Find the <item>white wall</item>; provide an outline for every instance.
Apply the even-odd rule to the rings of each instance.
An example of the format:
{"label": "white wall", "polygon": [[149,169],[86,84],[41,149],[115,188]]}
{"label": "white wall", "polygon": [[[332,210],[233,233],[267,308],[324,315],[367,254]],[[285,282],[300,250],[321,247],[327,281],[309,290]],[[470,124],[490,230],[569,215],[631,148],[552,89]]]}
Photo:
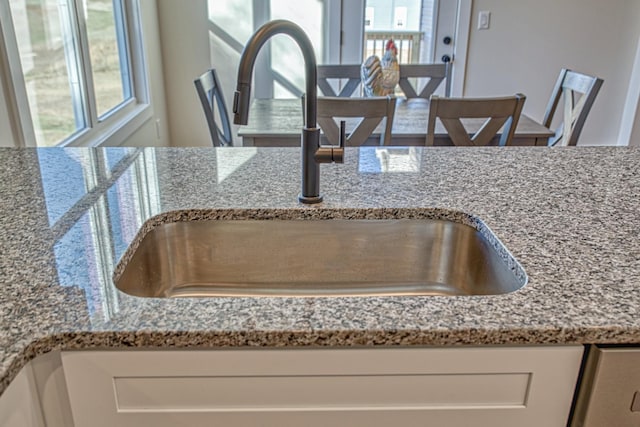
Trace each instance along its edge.
{"label": "white wall", "polygon": [[210,67],[207,4],[206,0],[157,0],[160,30],[160,38],[163,62],[167,111],[169,119],[169,132],[172,146],[211,146],[211,141],[204,115],[193,81]]}
{"label": "white wall", "polygon": [[[505,95],[521,92],[527,95],[524,113],[538,120],[542,119],[551,90],[561,68],[567,68],[604,78],[604,84],[592,109],[580,139],[580,145],[616,145],[618,138],[618,132],[629,85],[640,29],[640,24],[637,18],[638,0],[619,0],[607,2],[600,0],[544,0],[530,1],[474,0],[465,85],[465,96]],[[477,15],[480,10],[491,11],[491,29],[477,30]]]}
{"label": "white wall", "polygon": [[159,42],[160,38],[160,33],[158,21],[158,11],[156,1],[150,0],[141,0],[140,5],[144,49],[146,57],[146,62],[149,79],[149,99],[153,111],[151,119],[146,122],[126,140],[122,146],[170,146],[167,106],[165,95],[164,80],[161,51]]}

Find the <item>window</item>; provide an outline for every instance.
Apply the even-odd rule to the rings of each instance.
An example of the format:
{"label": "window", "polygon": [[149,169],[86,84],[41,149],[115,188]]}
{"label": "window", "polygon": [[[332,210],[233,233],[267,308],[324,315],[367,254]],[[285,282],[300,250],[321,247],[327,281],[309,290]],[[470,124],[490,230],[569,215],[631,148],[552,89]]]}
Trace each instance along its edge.
{"label": "window", "polygon": [[22,143],[27,146],[96,145],[127,123],[146,106],[147,95],[137,2],[125,0],[10,0],[0,5],[0,14],[8,64],[11,71],[11,82],[14,92],[13,106],[20,124]]}
{"label": "window", "polygon": [[[257,28],[268,21],[276,19],[285,19],[297,23],[309,37],[316,53],[317,63],[325,63],[331,49],[339,50],[339,41],[336,37],[333,47],[328,33],[332,30],[339,34],[339,30],[330,20],[340,9],[337,2],[326,0],[307,0],[295,2],[288,0],[228,0],[224,2],[209,0],[208,5],[210,20],[215,27],[214,32],[221,38],[221,42],[230,46],[237,45],[236,51],[239,56],[243,46]],[[256,97],[263,98],[300,96],[304,87],[304,62],[302,54],[295,41],[286,36],[278,35],[270,40],[261,50],[267,53],[257,56],[255,74],[256,79],[253,90]],[[235,74],[237,67],[236,63],[228,73]]]}

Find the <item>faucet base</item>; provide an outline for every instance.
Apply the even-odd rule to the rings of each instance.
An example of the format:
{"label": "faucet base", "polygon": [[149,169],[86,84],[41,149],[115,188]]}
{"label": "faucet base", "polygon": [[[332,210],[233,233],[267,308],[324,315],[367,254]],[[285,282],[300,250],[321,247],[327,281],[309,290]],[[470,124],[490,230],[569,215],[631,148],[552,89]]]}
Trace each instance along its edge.
{"label": "faucet base", "polygon": [[317,196],[313,196],[309,197],[310,196],[304,196],[301,194],[298,195],[298,199],[301,203],[308,204],[315,204],[319,203],[323,201],[323,197],[321,195]]}

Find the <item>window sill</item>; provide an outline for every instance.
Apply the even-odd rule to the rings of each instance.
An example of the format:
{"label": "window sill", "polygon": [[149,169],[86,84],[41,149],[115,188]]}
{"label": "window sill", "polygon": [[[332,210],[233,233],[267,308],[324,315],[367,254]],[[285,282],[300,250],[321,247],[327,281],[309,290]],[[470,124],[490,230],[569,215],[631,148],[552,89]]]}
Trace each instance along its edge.
{"label": "window sill", "polygon": [[89,147],[112,146],[121,146],[138,130],[154,117],[152,107],[148,104],[139,104],[126,114],[116,119],[112,117],[101,130],[94,129],[86,131],[75,136],[59,145],[59,147]]}

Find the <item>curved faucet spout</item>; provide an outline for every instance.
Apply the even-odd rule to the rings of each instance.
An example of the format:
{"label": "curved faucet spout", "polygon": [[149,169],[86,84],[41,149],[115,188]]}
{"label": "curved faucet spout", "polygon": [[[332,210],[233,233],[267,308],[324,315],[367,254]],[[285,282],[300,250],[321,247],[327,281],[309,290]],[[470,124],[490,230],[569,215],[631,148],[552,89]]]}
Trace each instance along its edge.
{"label": "curved faucet spout", "polygon": [[237,87],[234,97],[234,123],[246,125],[248,120],[248,115],[251,87],[251,82],[256,56],[266,41],[276,34],[286,34],[295,40],[302,52],[305,63],[306,87],[306,128],[311,129],[316,128],[317,116],[317,71],[315,53],[311,42],[307,35],[298,25],[286,20],[275,20],[267,23],[258,29],[248,42],[242,53],[238,71]]}
{"label": "curved faucet spout", "polygon": [[247,125],[248,120],[252,73],[258,52],[267,40],[274,35],[280,33],[287,34],[295,40],[302,51],[305,61],[306,83],[305,111],[306,125],[302,130],[301,139],[301,163],[302,185],[301,193],[298,197],[299,201],[306,204],[312,204],[322,202],[322,197],[319,192],[320,170],[320,163],[342,162],[344,150],[344,137],[339,147],[327,146],[320,146],[320,131],[317,127],[317,68],[314,50],[309,38],[300,27],[290,21],[282,20],[276,20],[267,23],[258,29],[248,42],[242,53],[239,65],[237,87],[234,97],[233,111],[235,124]]}

